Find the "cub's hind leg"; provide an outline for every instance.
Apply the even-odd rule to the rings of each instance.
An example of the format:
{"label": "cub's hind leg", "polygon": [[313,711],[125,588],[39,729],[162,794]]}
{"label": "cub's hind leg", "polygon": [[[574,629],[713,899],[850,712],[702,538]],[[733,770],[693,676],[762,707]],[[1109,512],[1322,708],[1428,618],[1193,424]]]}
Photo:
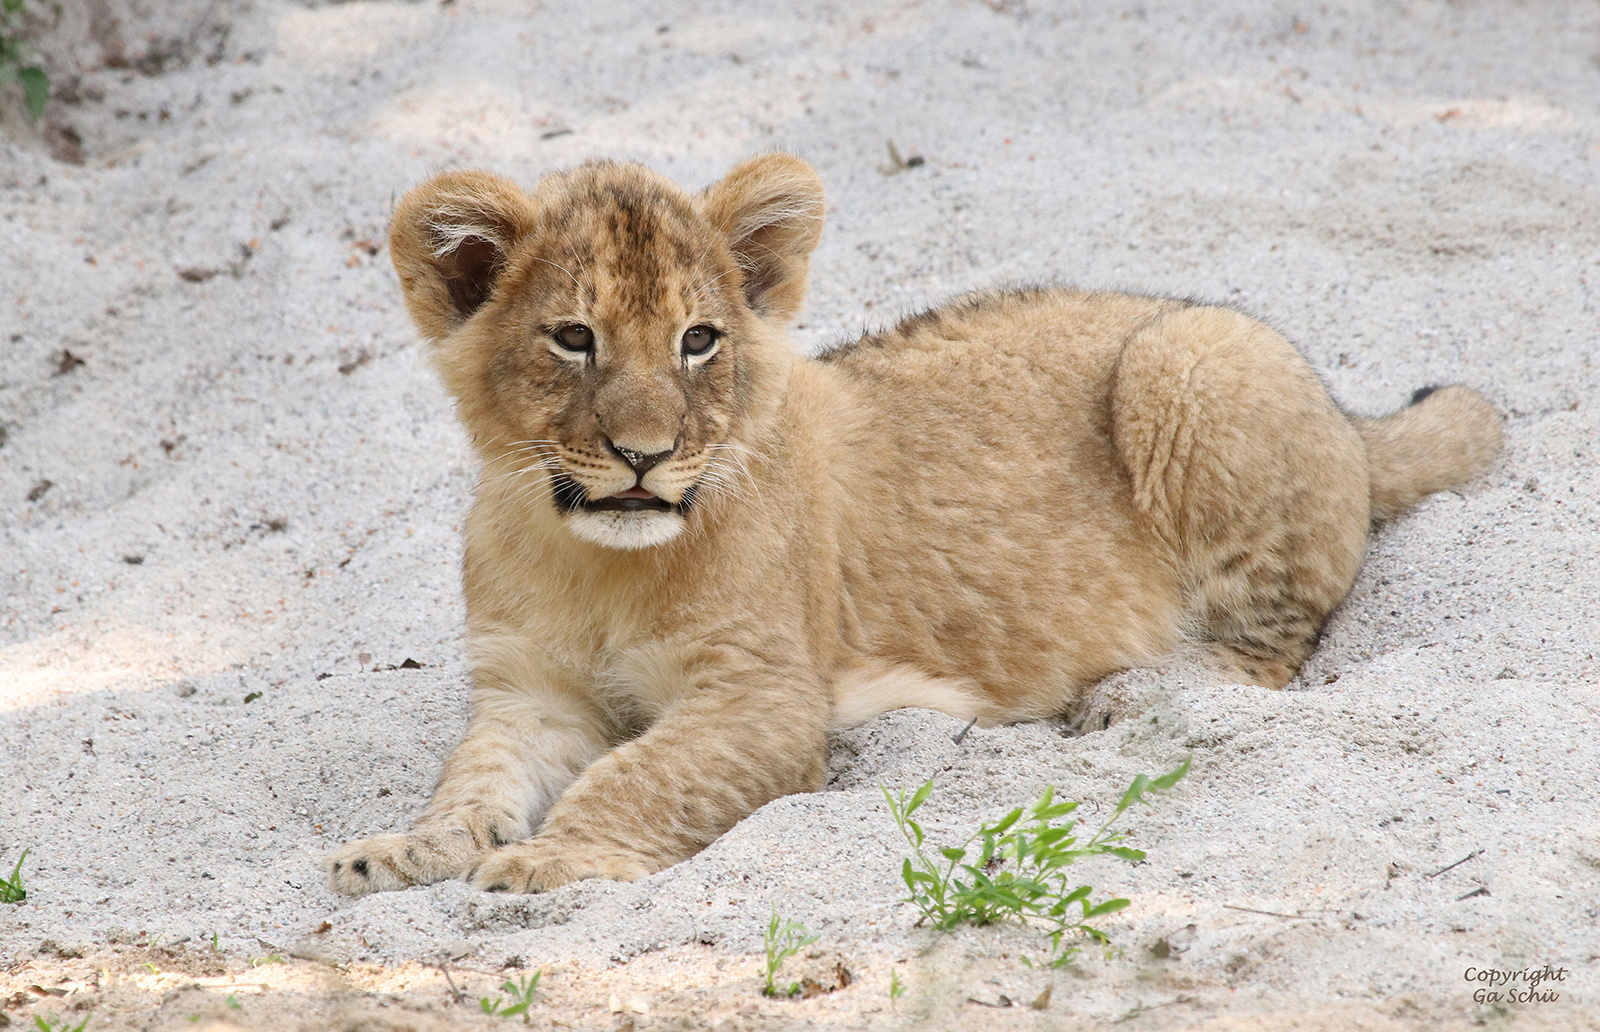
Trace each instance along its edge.
{"label": "cub's hind leg", "polygon": [[584,704],[555,690],[527,691],[496,687],[473,691],[471,719],[464,739],[451,754],[429,804],[408,833],[377,836],[342,846],[325,861],[331,888],[348,896],[397,889],[465,876],[490,850],[528,838],[548,807],[610,744],[602,732],[602,721]]}
{"label": "cub's hind leg", "polygon": [[1117,362],[1111,393],[1113,439],[1131,480],[1135,502],[1152,531],[1166,544],[1184,580],[1188,634],[1211,651],[1227,675],[1275,689],[1289,682],[1310,653],[1328,615],[1347,594],[1362,561],[1369,524],[1369,475],[1362,440],[1301,356],[1277,332],[1237,312],[1212,306],[1173,306],[1129,337]]}

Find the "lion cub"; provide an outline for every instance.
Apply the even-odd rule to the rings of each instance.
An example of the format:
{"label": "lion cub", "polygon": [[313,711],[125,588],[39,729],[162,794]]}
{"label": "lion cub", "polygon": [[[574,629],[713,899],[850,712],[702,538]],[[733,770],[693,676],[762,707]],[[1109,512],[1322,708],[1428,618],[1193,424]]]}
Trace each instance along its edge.
{"label": "lion cub", "polygon": [[1294,348],[1271,329],[1230,309],[1158,298],[1058,289],[975,293],[807,361],[784,333],[801,304],[825,209],[820,179],[803,161],[777,153],[752,159],[693,196],[640,165],[595,163],[542,178],[531,193],[485,172],[443,173],[409,192],[393,214],[391,250],[407,304],[480,455],[483,472],[465,534],[464,580],[474,684],[469,728],[413,830],[345,845],[328,860],[332,886],[351,895],[465,876],[483,890],[540,891],[588,877],[635,879],[690,857],[769,799],[822,786],[826,731],[895,707],[923,706],[990,723],[1062,713],[1099,677],[1184,649],[1204,651],[1226,677],[1277,689],[1292,678],[1356,576],[1371,525],[1484,470],[1500,444],[1499,418],[1480,394],[1457,386],[1421,393],[1411,407],[1376,421],[1344,415]]}

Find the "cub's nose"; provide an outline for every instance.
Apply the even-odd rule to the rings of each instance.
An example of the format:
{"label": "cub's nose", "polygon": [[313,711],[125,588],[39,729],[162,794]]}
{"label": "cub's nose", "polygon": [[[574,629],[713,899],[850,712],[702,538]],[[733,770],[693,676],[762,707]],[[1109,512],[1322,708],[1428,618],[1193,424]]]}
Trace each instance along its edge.
{"label": "cub's nose", "polygon": [[647,472],[667,459],[673,454],[676,446],[652,453],[646,453],[630,449],[619,445],[607,438],[604,443],[612,452],[628,464],[638,478],[642,479]]}

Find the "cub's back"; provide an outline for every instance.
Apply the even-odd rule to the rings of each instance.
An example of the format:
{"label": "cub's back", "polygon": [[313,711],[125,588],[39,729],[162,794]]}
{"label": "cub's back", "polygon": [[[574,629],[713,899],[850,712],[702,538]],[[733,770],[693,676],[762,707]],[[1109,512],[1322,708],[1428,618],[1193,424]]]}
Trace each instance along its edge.
{"label": "cub's back", "polygon": [[856,404],[835,441],[840,460],[833,469],[848,609],[864,651],[935,674],[972,677],[1001,699],[1036,692],[1040,683],[1083,684],[1113,670],[1153,660],[1175,644],[1179,600],[1175,574],[1143,528],[1132,504],[1129,480],[1111,445],[1108,389],[1121,343],[1134,329],[1180,302],[1062,290],[1025,290],[970,295],[818,358]]}
{"label": "cub's back", "polygon": [[1003,508],[1014,509],[1029,501],[1069,507],[1055,510],[1058,518],[1102,512],[1107,496],[1127,497],[1127,478],[1113,451],[1110,421],[1110,385],[1118,356],[1128,335],[1166,310],[1185,307],[1187,302],[1061,289],[1031,289],[976,293],[904,320],[889,330],[824,353],[817,361],[836,371],[846,391],[861,402],[868,424],[849,444],[885,478],[914,469],[919,483],[935,483],[948,497],[961,483],[983,484],[989,494],[1004,492]]}
{"label": "cub's back", "polygon": [[1083,358],[1090,354],[1113,358],[1123,339],[1136,328],[1165,311],[1191,306],[1191,302],[1120,293],[1043,287],[987,290],[961,295],[937,307],[901,320],[893,327],[834,347],[820,354],[816,360],[873,377],[884,375],[884,362],[902,352],[944,353],[952,358],[996,351],[1031,359],[1067,382],[1084,367]]}

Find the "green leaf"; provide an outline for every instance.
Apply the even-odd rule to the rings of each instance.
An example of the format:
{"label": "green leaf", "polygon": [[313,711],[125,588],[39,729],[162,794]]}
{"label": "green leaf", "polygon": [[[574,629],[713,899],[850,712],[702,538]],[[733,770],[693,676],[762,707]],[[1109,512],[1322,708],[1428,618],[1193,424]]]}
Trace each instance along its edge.
{"label": "green leaf", "polygon": [[1046,849],[1053,849],[1064,842],[1068,846],[1075,840],[1072,834],[1072,826],[1054,827],[1039,833],[1036,839],[1036,848],[1042,851]]}
{"label": "green leaf", "polygon": [[24,92],[26,106],[30,119],[36,121],[40,116],[49,98],[49,83],[47,75],[41,68],[34,66],[21,69],[19,73]]}
{"label": "green leaf", "polygon": [[1085,920],[1119,911],[1131,905],[1131,901],[1123,898],[1114,898],[1102,902],[1088,909],[1083,916]]}
{"label": "green leaf", "polygon": [[1111,854],[1132,862],[1136,862],[1144,860],[1146,856],[1145,851],[1130,847],[1111,847],[1104,850],[1104,852]]}
{"label": "green leaf", "polygon": [[1010,812],[995,825],[984,829],[986,835],[1001,835],[1012,827],[1022,816],[1023,810],[1019,808]]}
{"label": "green leaf", "polygon": [[24,861],[31,851],[25,848],[18,859],[8,880],[0,880],[0,902],[11,903],[19,903],[26,900],[27,894],[20,871]]}
{"label": "green leaf", "polygon": [[1139,774],[1130,785],[1118,805],[1116,811],[1119,815],[1140,799],[1149,788],[1151,784],[1150,778],[1143,774]]}
{"label": "green leaf", "polygon": [[904,812],[907,817],[927,801],[930,795],[934,784],[931,779],[918,788],[905,808]]}
{"label": "green leaf", "polygon": [[1186,757],[1178,768],[1167,774],[1163,775],[1151,782],[1151,787],[1160,790],[1171,788],[1189,772],[1192,757]]}
{"label": "green leaf", "polygon": [[950,847],[946,847],[939,850],[940,854],[953,863],[959,863],[965,858],[966,852],[964,848]]}

